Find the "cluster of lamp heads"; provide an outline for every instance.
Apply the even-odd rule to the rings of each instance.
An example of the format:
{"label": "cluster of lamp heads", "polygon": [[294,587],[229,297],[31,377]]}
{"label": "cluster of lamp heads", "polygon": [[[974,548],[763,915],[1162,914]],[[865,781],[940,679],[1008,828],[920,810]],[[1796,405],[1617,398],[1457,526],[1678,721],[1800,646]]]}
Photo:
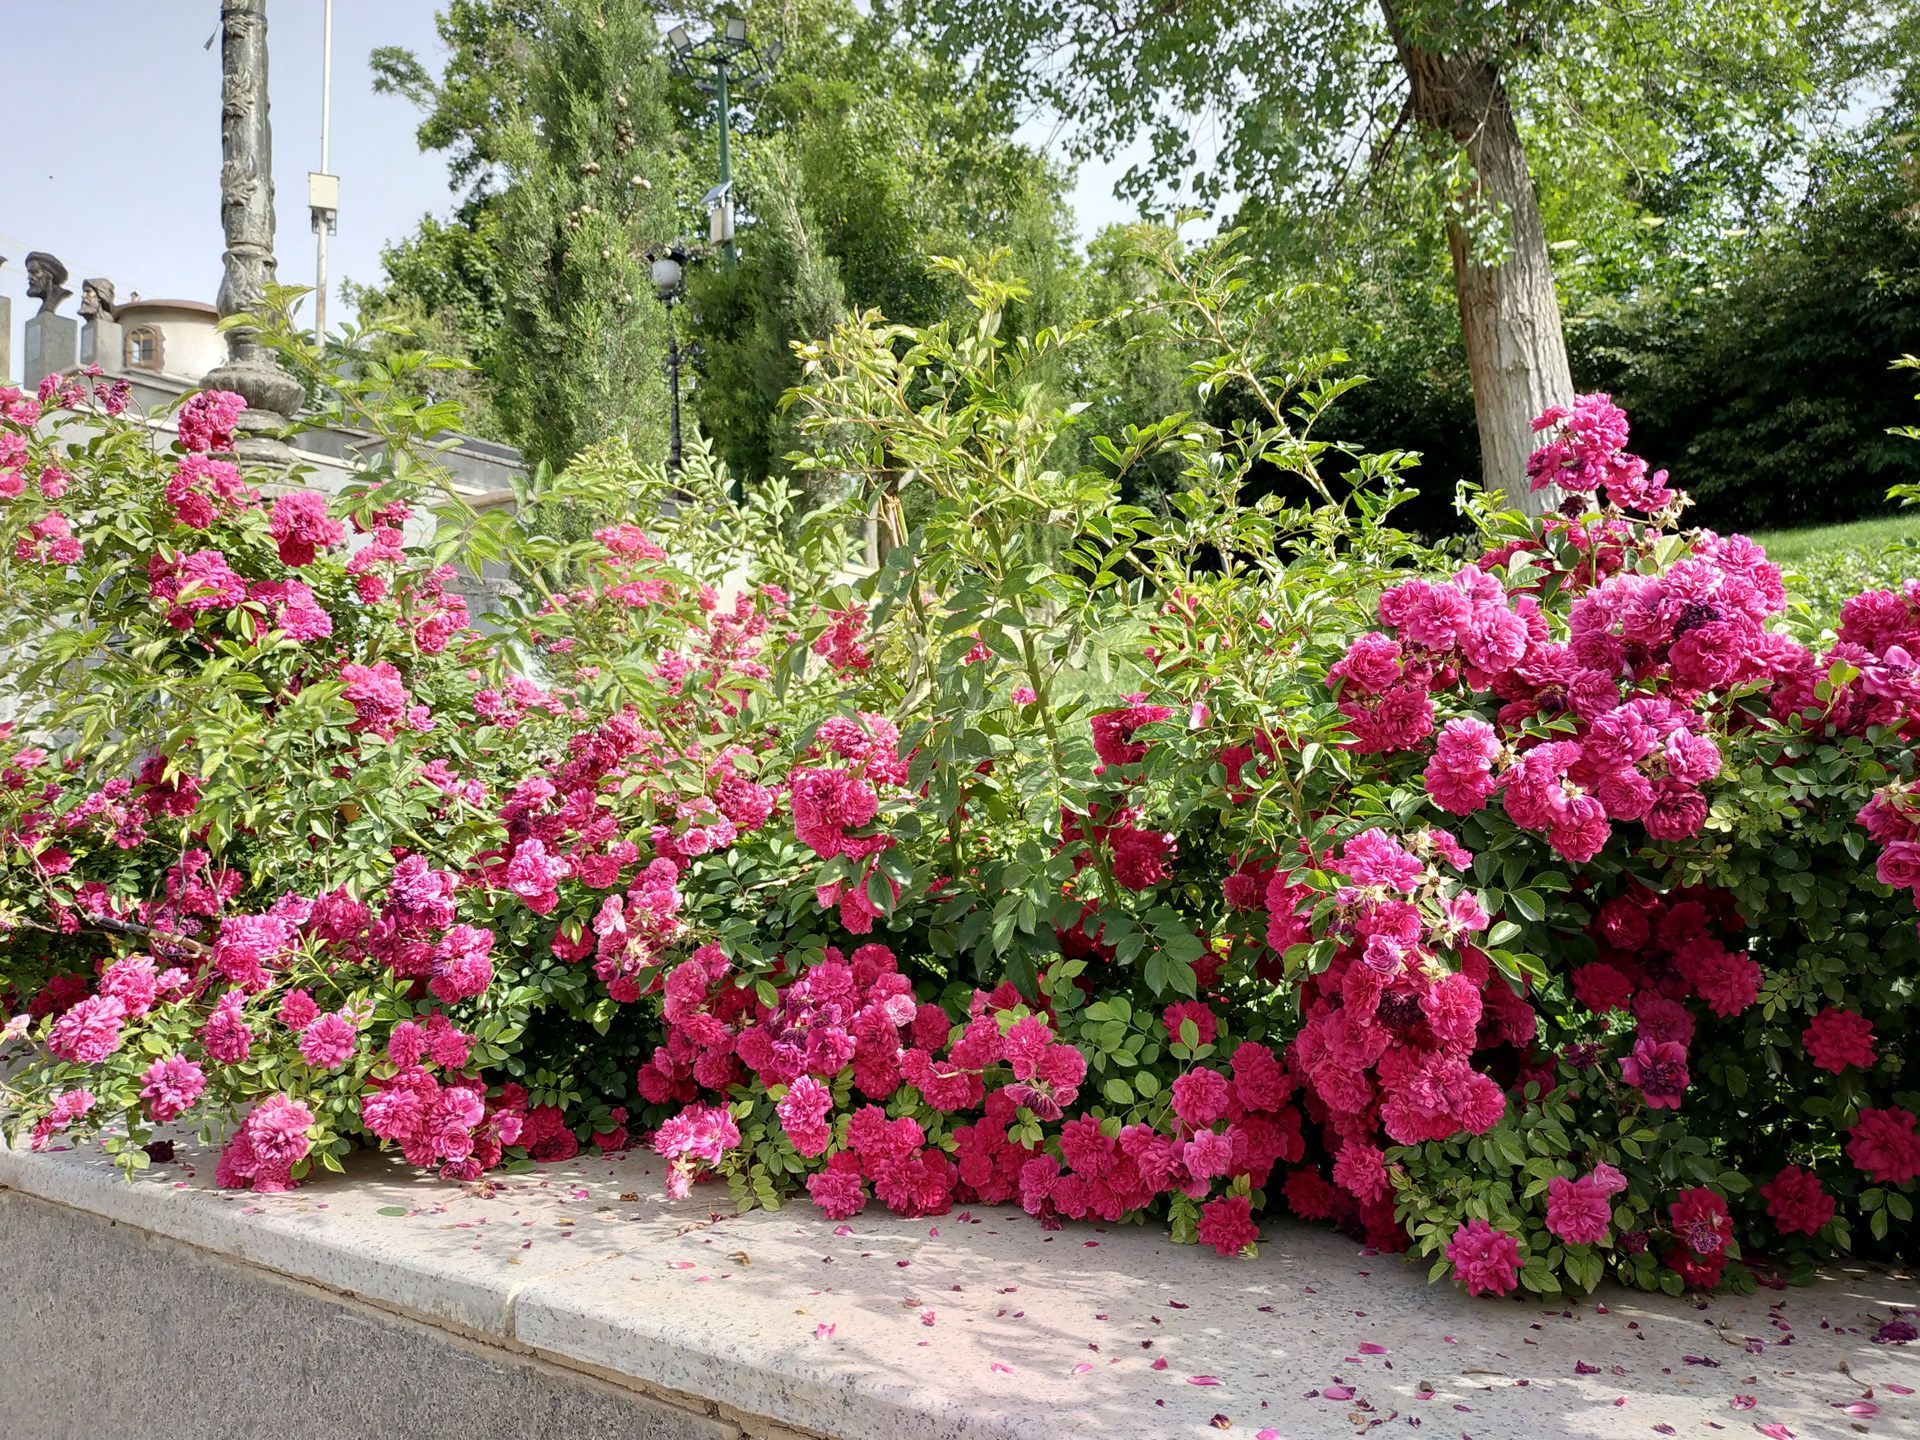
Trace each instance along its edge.
{"label": "cluster of lamp heads", "polygon": [[718,72],[725,70],[731,83],[750,85],[768,79],[783,51],[783,41],[777,38],[761,43],[750,38],[744,17],[727,17],[713,34],[697,41],[684,25],[675,25],[667,32],[666,43],[669,66],[675,73],[692,77],[701,89],[712,89],[718,82]]}

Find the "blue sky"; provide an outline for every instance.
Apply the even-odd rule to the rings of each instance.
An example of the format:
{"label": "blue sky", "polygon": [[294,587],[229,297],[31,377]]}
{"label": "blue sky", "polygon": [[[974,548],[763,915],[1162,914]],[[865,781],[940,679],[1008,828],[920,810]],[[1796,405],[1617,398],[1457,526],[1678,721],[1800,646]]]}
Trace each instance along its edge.
{"label": "blue sky", "polygon": [[[62,0],[52,7],[11,0],[0,14],[0,94],[5,96],[11,139],[0,155],[0,293],[13,298],[15,375],[23,323],[38,303],[24,300],[26,251],[47,249],[67,263],[76,297],[62,311],[73,315],[81,279],[101,274],[115,280],[119,295],[213,300],[220,276],[222,244],[218,211],[220,47],[202,48],[219,24],[216,0]],[[436,71],[441,58],[431,0],[335,0],[331,168],[343,181],[339,230],[330,243],[329,270],[336,298],[339,279],[377,280],[381,245],[412,230],[422,213],[450,208],[443,158],[419,153],[413,138],[417,114],[405,100],[373,94],[366,60],[374,46],[394,44],[412,48]],[[306,205],[306,173],[319,167],[321,0],[271,0],[268,14],[279,274],[284,283],[313,284],[314,246]],[[1112,184],[1126,165],[1083,166],[1073,196],[1082,236],[1129,213],[1112,198]],[[1022,138],[1045,145],[1050,128],[1032,124]]]}
{"label": "blue sky", "polygon": [[[57,6],[35,6],[31,26],[22,11],[0,17],[0,91],[13,122],[0,162],[0,291],[14,298],[15,356],[25,315],[23,257],[28,249],[47,249],[65,261],[74,279],[103,274],[115,280],[120,295],[212,300],[219,282],[223,244],[218,219],[220,47],[202,48],[219,23],[214,0],[64,0]],[[448,206],[444,163],[416,150],[414,111],[404,100],[373,95],[365,57],[376,44],[399,44],[438,53],[431,5],[421,0],[335,0],[332,169],[343,176],[342,218],[330,252],[330,274],[373,280],[381,243],[410,229],[424,210]],[[312,284],[314,247],[305,201],[307,171],[319,168],[321,0],[274,0],[268,9],[277,224],[276,251],[283,282]]]}

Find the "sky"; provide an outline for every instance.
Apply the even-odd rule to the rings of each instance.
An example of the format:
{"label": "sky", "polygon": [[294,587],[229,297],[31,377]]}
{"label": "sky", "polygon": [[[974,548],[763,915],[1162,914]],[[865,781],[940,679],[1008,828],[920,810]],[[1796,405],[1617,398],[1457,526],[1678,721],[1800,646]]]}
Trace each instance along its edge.
{"label": "sky", "polygon": [[[21,325],[38,303],[25,301],[24,255],[30,248],[50,251],[66,263],[75,297],[61,312],[75,314],[80,280],[96,275],[114,279],[119,297],[213,299],[220,279],[223,244],[219,218],[220,45],[202,48],[218,28],[217,0],[67,0],[50,7],[35,0],[0,0],[0,87],[14,140],[0,151],[0,292],[13,298],[17,374]],[[332,171],[342,176],[341,216],[328,256],[335,295],[342,275],[364,282],[378,278],[380,245],[410,230],[424,210],[449,208],[444,161],[417,151],[414,110],[405,100],[373,95],[366,56],[377,45],[398,44],[438,54],[432,5],[422,0],[335,0]],[[306,202],[306,173],[319,168],[321,0],[272,0],[269,6],[270,100],[273,127],[277,255],[282,283],[313,284],[315,247]]]}
{"label": "sky", "polygon": [[[39,304],[25,299],[24,255],[30,250],[48,250],[67,264],[73,296],[60,313],[75,315],[81,280],[102,275],[115,281],[118,297],[214,299],[223,249],[218,207],[220,67],[216,0],[0,0],[0,90],[15,138],[0,153],[0,293],[13,298],[13,367],[18,374],[22,325]],[[374,95],[366,57],[377,45],[405,45],[436,74],[442,60],[431,0],[335,0],[331,170],[342,178],[338,231],[329,241],[329,272],[337,317],[340,280],[377,281],[381,246],[412,231],[423,213],[451,210],[444,158],[419,152],[414,137],[418,114],[404,98]],[[268,7],[278,272],[282,283],[312,285],[316,250],[306,203],[306,173],[319,168],[322,0],[271,0]],[[1123,158],[1081,166],[1072,198],[1082,238],[1131,213],[1113,198],[1112,185],[1128,166]],[[1034,145],[1060,144],[1053,127],[1033,123],[1020,136]]]}

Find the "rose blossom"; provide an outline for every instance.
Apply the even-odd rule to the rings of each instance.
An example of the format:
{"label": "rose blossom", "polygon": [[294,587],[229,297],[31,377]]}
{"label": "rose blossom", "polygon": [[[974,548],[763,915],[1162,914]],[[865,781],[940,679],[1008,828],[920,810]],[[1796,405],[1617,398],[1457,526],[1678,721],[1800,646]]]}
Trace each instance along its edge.
{"label": "rose blossom", "polygon": [[299,1043],[299,1051],[307,1063],[317,1069],[335,1069],[345,1064],[353,1055],[357,1042],[357,1033],[353,1023],[341,1012],[331,1012],[320,1016],[303,1029]]}
{"label": "rose blossom", "polygon": [[1846,1150],[1854,1165],[1879,1183],[1902,1185],[1920,1175],[1920,1138],[1915,1135],[1916,1119],[1912,1113],[1897,1107],[1863,1108],[1852,1126]]}
{"label": "rose blossom", "polygon": [[1521,1266],[1519,1245],[1513,1236],[1481,1219],[1473,1219],[1459,1226],[1446,1248],[1447,1258],[1453,1263],[1456,1275],[1470,1295],[1507,1294],[1514,1289]]}
{"label": "rose blossom", "polygon": [[1802,1032],[1802,1040],[1813,1063],[1822,1069],[1838,1074],[1849,1066],[1865,1069],[1875,1065],[1877,1056],[1873,1043],[1873,1026],[1864,1017],[1849,1011],[1829,1006],[1821,1010]]}
{"label": "rose blossom", "polygon": [[1628,1084],[1641,1089],[1649,1108],[1678,1108],[1683,1094],[1689,1083],[1686,1047],[1674,1041],[1656,1041],[1644,1037],[1636,1040],[1632,1054],[1621,1060],[1622,1076]]}
{"label": "rose blossom", "polygon": [[290,1165],[305,1157],[311,1147],[306,1131],[314,1124],[312,1112],[304,1105],[282,1095],[276,1095],[257,1104],[244,1123],[256,1155],[269,1165]]}
{"label": "rose blossom", "polygon": [[149,1115],[157,1123],[170,1122],[191,1107],[205,1087],[205,1076],[200,1067],[184,1057],[174,1056],[166,1059],[156,1059],[144,1073],[140,1096],[146,1102]]}
{"label": "rose blossom", "polygon": [[122,1025],[127,1009],[120,999],[109,996],[94,995],[82,1000],[68,1010],[55,1022],[48,1040],[48,1049],[58,1058],[84,1064],[98,1064],[119,1049],[122,1043]]}
{"label": "rose blossom", "polygon": [[1788,1165],[1759,1190],[1767,1202],[1767,1211],[1783,1234],[1815,1234],[1832,1218],[1836,1208],[1835,1201],[1812,1172],[1795,1165]]}
{"label": "rose blossom", "polygon": [[1611,1223],[1611,1206],[1605,1191],[1594,1176],[1574,1180],[1557,1176],[1549,1181],[1546,1226],[1553,1234],[1571,1244],[1594,1244],[1605,1239]]}
{"label": "rose blossom", "polygon": [[1250,1203],[1246,1196],[1226,1196],[1202,1206],[1196,1236],[1200,1243],[1210,1245],[1221,1255],[1230,1256],[1236,1255],[1258,1240],[1258,1231],[1251,1218]]}

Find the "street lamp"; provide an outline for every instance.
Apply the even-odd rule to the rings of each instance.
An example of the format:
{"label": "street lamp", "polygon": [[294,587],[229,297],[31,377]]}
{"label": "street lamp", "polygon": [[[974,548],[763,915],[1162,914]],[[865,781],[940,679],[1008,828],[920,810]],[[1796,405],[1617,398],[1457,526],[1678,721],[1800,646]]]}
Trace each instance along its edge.
{"label": "street lamp", "polygon": [[657,298],[666,306],[668,351],[664,367],[670,390],[670,416],[669,473],[678,474],[682,467],[682,439],[680,389],[680,370],[684,355],[678,341],[674,320],[674,306],[684,300],[686,268],[695,258],[686,246],[677,242],[647,252],[651,263],[650,278]]}
{"label": "street lamp", "polygon": [[715,95],[719,140],[719,183],[707,196],[711,216],[711,241],[721,247],[726,264],[734,264],[732,177],[730,151],[730,104],[733,91],[756,88],[768,80],[783,51],[783,42],[777,38],[762,46],[749,39],[744,18],[728,17],[717,32],[697,42],[684,25],[674,25],[666,36],[669,64],[674,73],[690,77],[698,90]]}
{"label": "street lamp", "polygon": [[336,233],[339,202],[339,176],[330,173],[330,86],[333,19],[333,0],[324,0],[321,85],[320,170],[308,173],[311,224],[316,240],[315,343],[324,349],[326,337],[328,289],[327,266],[328,236]]}

